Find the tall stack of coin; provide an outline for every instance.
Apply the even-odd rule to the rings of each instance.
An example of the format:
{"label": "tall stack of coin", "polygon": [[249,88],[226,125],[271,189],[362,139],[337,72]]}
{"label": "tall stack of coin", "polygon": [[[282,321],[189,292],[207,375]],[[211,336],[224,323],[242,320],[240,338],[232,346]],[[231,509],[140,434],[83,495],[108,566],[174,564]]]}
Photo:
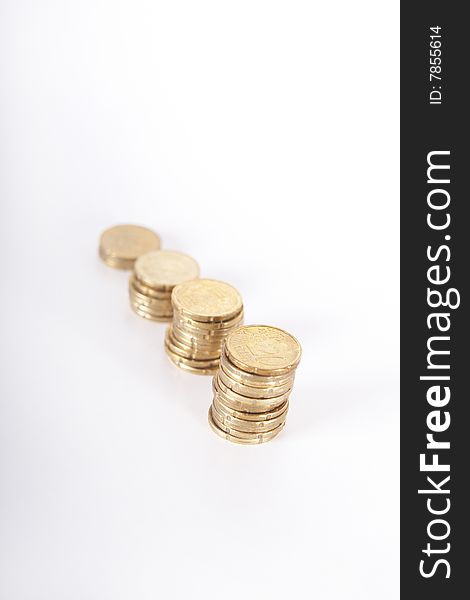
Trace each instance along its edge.
{"label": "tall stack of coin", "polygon": [[103,232],[100,239],[99,250],[99,254],[103,261],[109,266],[121,269],[132,269],[137,258],[143,254],[160,248],[160,238],[156,233],[144,227],[135,225],[119,225],[108,229]]}
{"label": "tall stack of coin", "polygon": [[296,368],[300,361],[301,353],[300,344],[292,335],[276,327],[252,325],[240,327],[229,335],[225,341],[217,374],[213,379],[213,401],[209,411],[209,423],[214,432],[224,439],[241,444],[259,444],[270,440],[280,433],[285,424],[289,403],[289,397],[293,387]]}
{"label": "tall stack of coin", "polygon": [[173,321],[167,332],[165,342],[165,349],[170,360],[179,367],[190,372],[201,374],[213,374],[217,371],[223,342],[227,335],[242,324],[243,316],[243,305],[241,296],[235,288],[224,282],[208,279],[199,279],[180,284],[174,288],[172,295]]}
{"label": "tall stack of coin", "polygon": [[170,321],[172,317],[171,293],[174,287],[179,284],[199,277],[199,267],[196,261],[191,257],[179,252],[167,250],[156,250],[142,255],[135,261],[134,270],[129,281],[129,294],[132,309],[141,317],[155,321]]}

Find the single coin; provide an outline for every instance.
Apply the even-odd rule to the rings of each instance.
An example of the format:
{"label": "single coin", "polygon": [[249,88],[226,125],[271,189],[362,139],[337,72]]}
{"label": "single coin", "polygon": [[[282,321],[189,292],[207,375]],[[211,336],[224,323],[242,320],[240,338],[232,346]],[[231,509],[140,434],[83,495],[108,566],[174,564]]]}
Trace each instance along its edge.
{"label": "single coin", "polygon": [[289,394],[273,398],[252,398],[241,395],[226,387],[220,379],[219,374],[214,377],[212,384],[214,394],[217,394],[219,399],[222,403],[230,408],[243,412],[260,413],[266,413],[277,409],[289,400]]}
{"label": "single coin", "polygon": [[191,319],[207,322],[218,322],[230,320],[240,313],[243,308],[243,305],[241,297],[237,290],[227,283],[209,279],[200,279],[182,283],[176,286],[172,293],[172,302],[174,306],[174,310],[178,312],[182,315]]}
{"label": "single coin", "polygon": [[295,370],[285,376],[285,374],[276,376],[254,375],[236,367],[230,362],[224,349],[221,356],[221,366],[229,377],[235,381],[252,387],[267,388],[272,388],[293,385],[295,376]]}
{"label": "single coin", "polygon": [[276,327],[260,325],[241,326],[233,331],[226,340],[225,350],[231,362],[238,367],[250,373],[272,376],[291,372],[298,366],[301,356],[301,348],[299,342],[290,334]]}
{"label": "single coin", "polygon": [[208,418],[209,425],[216,434],[224,439],[235,443],[249,445],[254,445],[266,442],[271,440],[279,434],[283,426],[278,428],[274,430],[268,434],[259,434],[252,437],[246,438],[241,438],[230,434],[226,432],[217,425],[214,421],[212,417],[211,409],[209,409]]}
{"label": "single coin", "polygon": [[134,268],[136,279],[145,286],[162,291],[170,291],[177,285],[187,281],[199,277],[199,266],[193,258],[180,252],[167,250],[156,250],[142,255],[136,260]]}
{"label": "single coin", "polygon": [[293,384],[290,384],[282,386],[277,386],[262,388],[250,386],[250,385],[233,380],[224,370],[222,366],[220,366],[218,375],[220,380],[230,389],[239,394],[252,399],[264,398],[269,399],[279,397],[290,393],[293,388]]}
{"label": "single coin", "polygon": [[261,421],[275,419],[287,411],[289,404],[288,400],[287,400],[277,408],[267,412],[257,413],[253,413],[234,409],[226,405],[220,397],[218,393],[215,393],[213,397],[213,403],[218,411],[219,412],[225,415],[240,419],[252,421]]}
{"label": "single coin", "polygon": [[266,433],[273,430],[286,421],[287,411],[286,411],[278,417],[270,420],[259,421],[240,419],[224,414],[217,409],[217,405],[213,401],[212,408],[212,414],[215,421],[223,426],[242,432],[249,433]]}
{"label": "single coin", "polygon": [[156,233],[147,228],[135,225],[119,225],[108,229],[103,232],[100,239],[99,252],[100,256],[106,264],[113,267],[126,269],[131,268],[138,257],[147,252],[160,249],[160,238]]}
{"label": "single coin", "polygon": [[217,371],[217,367],[209,368],[193,367],[189,365],[182,359],[170,351],[165,346],[166,353],[169,359],[174,365],[183,370],[194,374],[203,375],[214,375]]}

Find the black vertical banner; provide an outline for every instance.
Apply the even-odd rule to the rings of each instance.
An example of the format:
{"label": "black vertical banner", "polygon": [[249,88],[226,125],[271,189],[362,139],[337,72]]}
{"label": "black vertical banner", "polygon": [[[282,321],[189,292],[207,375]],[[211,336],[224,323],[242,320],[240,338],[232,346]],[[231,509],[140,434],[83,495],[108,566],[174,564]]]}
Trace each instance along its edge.
{"label": "black vertical banner", "polygon": [[468,291],[470,252],[470,197],[465,181],[470,173],[467,146],[470,107],[466,95],[468,88],[470,29],[464,14],[466,2],[427,1],[401,2],[401,407],[401,595],[403,599],[449,600],[467,597],[470,572],[468,543],[470,502],[469,487],[470,431],[468,379],[470,374]]}

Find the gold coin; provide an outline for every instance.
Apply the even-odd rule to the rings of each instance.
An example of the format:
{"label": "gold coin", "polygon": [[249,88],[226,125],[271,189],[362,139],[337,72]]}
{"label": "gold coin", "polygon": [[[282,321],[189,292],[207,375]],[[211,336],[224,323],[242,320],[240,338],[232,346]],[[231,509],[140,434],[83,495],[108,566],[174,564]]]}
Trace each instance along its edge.
{"label": "gold coin", "polygon": [[227,355],[232,363],[241,369],[250,373],[269,376],[292,372],[298,365],[301,355],[301,348],[299,342],[290,334],[276,327],[257,325],[251,325],[241,327],[233,331],[226,340],[225,347]]}
{"label": "gold coin", "polygon": [[220,360],[221,345],[217,344],[208,344],[200,343],[194,340],[190,341],[187,340],[176,333],[172,324],[171,337],[175,344],[188,349],[193,352],[199,352],[207,354],[211,353],[213,354],[217,354],[217,359]]}
{"label": "gold coin", "polygon": [[237,290],[227,283],[209,279],[198,279],[177,285],[172,292],[172,301],[175,311],[188,318],[205,322],[218,322],[230,320],[240,313],[243,308],[243,305],[241,297]]}
{"label": "gold coin", "polygon": [[149,298],[161,300],[165,300],[171,302],[171,292],[154,290],[154,289],[144,285],[136,278],[134,273],[132,273],[129,279],[129,286],[137,293],[141,295]]}
{"label": "gold coin", "polygon": [[213,421],[220,429],[229,434],[237,437],[243,439],[250,439],[257,438],[262,440],[263,435],[269,435],[271,432],[283,427],[285,423],[285,419],[276,427],[272,430],[264,432],[249,432],[243,431],[229,425],[224,424],[222,419],[221,421],[219,418],[212,405],[211,410],[211,416]]}
{"label": "gold coin", "polygon": [[202,350],[199,348],[190,347],[186,346],[173,337],[171,325],[166,332],[166,344],[174,353],[180,355],[184,358],[199,360],[219,360],[220,355],[220,351],[215,350],[209,351]]}
{"label": "gold coin", "polygon": [[133,260],[126,260],[110,257],[105,254],[100,247],[99,252],[100,258],[110,267],[123,270],[128,270],[132,269],[135,261]]}
{"label": "gold coin", "polygon": [[136,279],[145,286],[162,291],[170,291],[177,285],[183,282],[199,277],[199,266],[195,260],[187,255],[179,252],[167,250],[156,250],[142,255],[136,260],[134,268]]}
{"label": "gold coin", "polygon": [[232,365],[224,350],[221,355],[221,367],[229,377],[235,381],[252,387],[267,388],[272,388],[293,385],[295,374],[295,370],[287,375],[274,376],[254,375],[240,369]]}
{"label": "gold coin", "polygon": [[160,238],[156,233],[144,227],[133,225],[119,225],[108,229],[103,232],[100,239],[99,254],[105,263],[113,267],[127,269],[131,268],[138,257],[143,254],[149,251],[160,249]]}
{"label": "gold coin", "polygon": [[160,315],[143,310],[138,306],[131,303],[131,306],[134,312],[139,316],[148,320],[159,322],[170,322],[172,317],[171,316]]}
{"label": "gold coin", "polygon": [[190,367],[197,369],[216,369],[218,364],[218,359],[191,359],[175,352],[169,346],[165,338],[165,349],[172,357],[175,361],[179,361]]}
{"label": "gold coin", "polygon": [[219,412],[227,416],[230,416],[239,419],[254,421],[268,421],[277,418],[287,410],[290,402],[287,400],[277,408],[266,412],[254,413],[247,411],[243,411],[234,409],[225,404],[222,397],[219,393],[214,393],[213,400],[213,404]]}
{"label": "gold coin", "polygon": [[213,347],[217,346],[221,350],[224,339],[224,337],[214,336],[207,336],[199,334],[193,333],[189,333],[185,330],[181,329],[176,323],[173,318],[173,327],[174,335],[181,339],[183,341],[189,344],[197,344],[203,346]]}
{"label": "gold coin", "polygon": [[228,441],[234,442],[239,444],[252,445],[263,443],[271,440],[279,434],[283,427],[284,426],[279,427],[271,432],[267,434],[255,434],[251,437],[245,438],[241,438],[237,436],[229,434],[219,427],[214,421],[212,417],[211,409],[209,408],[208,419],[209,424],[214,432],[219,436]]}
{"label": "gold coin", "polygon": [[173,353],[165,346],[166,353],[170,361],[176,366],[181,369],[189,372],[194,374],[203,375],[214,375],[217,371],[217,367],[213,367],[203,368],[199,366],[198,367],[194,367],[188,364],[185,360],[178,356]]}
{"label": "gold coin", "polygon": [[217,322],[207,322],[199,321],[184,316],[176,310],[175,313],[175,319],[182,328],[198,331],[202,331],[209,335],[224,335],[234,328],[240,326],[244,316],[243,310],[230,320]]}
{"label": "gold coin", "polygon": [[129,286],[129,297],[137,303],[141,303],[150,307],[161,308],[165,308],[166,312],[172,313],[172,306],[169,300],[155,298],[143,295],[138,292],[131,286]]}
{"label": "gold coin", "polygon": [[248,433],[266,433],[273,430],[286,421],[287,409],[279,416],[270,420],[256,421],[236,418],[230,415],[225,414],[219,411],[216,403],[213,402],[212,407],[212,414],[215,421],[222,426],[238,431]]}
{"label": "gold coin", "polygon": [[287,401],[289,397],[283,398],[281,402],[273,402],[272,399],[246,399],[242,401],[235,400],[233,396],[224,391],[218,390],[216,384],[213,383],[213,396],[217,397],[218,402],[225,406],[236,411],[254,414],[261,414],[275,410],[282,406]]}
{"label": "gold coin", "polygon": [[236,381],[227,375],[222,366],[220,366],[218,376],[220,381],[227,387],[236,393],[251,399],[265,398],[267,399],[279,397],[288,394],[292,391],[293,384],[290,384],[282,386],[276,386],[263,388],[253,387],[247,384]]}
{"label": "gold coin", "polygon": [[241,412],[264,413],[278,409],[282,405],[289,400],[289,393],[281,396],[270,398],[251,398],[235,392],[223,384],[218,373],[214,378],[212,384],[214,394],[217,394],[220,401],[228,407]]}
{"label": "gold coin", "polygon": [[168,303],[161,301],[153,301],[146,299],[142,299],[136,296],[130,292],[129,296],[131,303],[142,308],[147,311],[161,313],[167,316],[172,316],[171,307]]}

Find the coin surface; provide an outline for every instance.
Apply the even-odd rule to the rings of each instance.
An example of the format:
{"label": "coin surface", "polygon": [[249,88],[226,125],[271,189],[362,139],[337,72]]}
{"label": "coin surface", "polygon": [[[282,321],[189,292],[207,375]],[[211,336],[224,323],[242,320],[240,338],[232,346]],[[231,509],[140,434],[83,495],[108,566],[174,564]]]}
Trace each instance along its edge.
{"label": "coin surface", "polygon": [[206,350],[199,347],[195,347],[189,346],[181,342],[173,336],[171,325],[166,332],[166,339],[165,341],[170,350],[184,358],[204,360],[218,360],[221,352],[214,348]]}
{"label": "coin surface", "polygon": [[272,430],[265,432],[246,432],[225,424],[218,417],[216,413],[211,406],[211,415],[212,419],[217,426],[222,430],[229,434],[237,437],[238,438],[250,440],[251,439],[258,439],[260,443],[264,441],[264,436],[269,436],[269,434],[283,427],[285,423],[285,420]]}
{"label": "coin surface", "polygon": [[194,374],[203,375],[214,375],[217,371],[217,366],[213,367],[209,367],[205,368],[198,365],[196,368],[183,359],[169,350],[165,344],[165,348],[167,356],[172,363],[179,368]]}
{"label": "coin surface", "polygon": [[277,409],[282,405],[286,403],[289,399],[290,392],[281,396],[270,398],[252,398],[244,396],[233,391],[225,386],[217,373],[212,382],[214,396],[217,395],[221,403],[231,408],[242,412],[263,413],[270,412]]}
{"label": "coin surface", "polygon": [[154,289],[171,291],[173,287],[183,282],[199,277],[199,265],[192,257],[180,252],[168,250],[156,250],[142,255],[136,260],[134,269],[137,280],[144,285]]}
{"label": "coin surface", "polygon": [[226,387],[232,391],[248,399],[273,399],[290,394],[293,387],[293,383],[282,386],[268,387],[265,388],[253,387],[247,384],[236,381],[226,374],[226,373],[221,366],[218,373],[218,380]]}
{"label": "coin surface", "polygon": [[215,422],[222,427],[233,429],[235,435],[237,431],[247,433],[266,433],[276,428],[280,425],[285,423],[287,414],[287,410],[277,417],[269,420],[263,420],[259,421],[242,419],[228,415],[218,410],[217,404],[213,402],[212,407],[212,414]]}
{"label": "coin surface", "polygon": [[177,362],[180,362],[186,365],[195,369],[210,369],[217,368],[218,360],[210,359],[188,358],[179,354],[171,349],[167,344],[165,339],[165,345],[167,353]]}
{"label": "coin surface", "polygon": [[169,316],[155,314],[141,309],[140,306],[132,305],[134,312],[139,316],[148,320],[159,322],[167,322],[171,321],[171,315]]}
{"label": "coin surface", "polygon": [[251,325],[237,328],[226,338],[225,349],[231,362],[241,369],[250,373],[262,375],[274,375],[288,373],[296,368],[301,358],[301,347],[297,340],[290,334],[276,327],[260,325]]}
{"label": "coin surface", "polygon": [[145,296],[136,291],[131,285],[129,291],[130,298],[136,303],[140,303],[149,307],[153,307],[157,309],[165,308],[166,312],[172,314],[172,307],[171,303],[169,299],[163,299]]}
{"label": "coin surface", "polygon": [[255,434],[247,438],[243,438],[227,433],[216,424],[213,419],[211,409],[209,409],[208,416],[208,421],[214,433],[226,440],[240,444],[253,445],[260,444],[271,440],[279,434],[283,427],[283,425],[269,433],[263,434]]}
{"label": "coin surface", "polygon": [[219,412],[225,415],[240,419],[254,421],[260,421],[274,419],[278,417],[286,411],[289,405],[288,400],[276,408],[266,412],[255,413],[233,409],[225,403],[225,397],[217,393],[214,393],[213,400],[213,404]]}
{"label": "coin surface", "polygon": [[222,335],[225,337],[230,330],[237,326],[240,326],[243,320],[244,316],[243,310],[242,310],[229,320],[205,322],[186,317],[179,312],[176,313],[175,318],[182,327],[187,329],[212,335]]}
{"label": "coin surface", "polygon": [[136,278],[134,273],[132,273],[129,279],[129,286],[137,293],[149,298],[156,299],[162,299],[167,300],[171,303],[171,292],[165,291],[156,290],[147,286],[143,284]]}
{"label": "coin surface", "polygon": [[139,256],[150,251],[160,249],[160,238],[155,232],[142,226],[125,224],[112,227],[104,231],[101,235],[99,249],[99,254],[105,263],[115,268],[130,269]]}
{"label": "coin surface", "polygon": [[295,370],[289,373],[275,376],[269,376],[252,374],[233,366],[227,356],[226,352],[223,349],[221,356],[221,367],[230,378],[236,382],[244,384],[253,387],[264,388],[262,389],[288,386],[292,386],[294,381],[295,374]]}
{"label": "coin surface", "polygon": [[220,281],[208,279],[197,279],[176,285],[172,293],[172,300],[175,312],[179,312],[184,316],[205,322],[217,321],[217,322],[229,320],[241,312],[243,305],[241,297],[237,290],[227,283]]}

